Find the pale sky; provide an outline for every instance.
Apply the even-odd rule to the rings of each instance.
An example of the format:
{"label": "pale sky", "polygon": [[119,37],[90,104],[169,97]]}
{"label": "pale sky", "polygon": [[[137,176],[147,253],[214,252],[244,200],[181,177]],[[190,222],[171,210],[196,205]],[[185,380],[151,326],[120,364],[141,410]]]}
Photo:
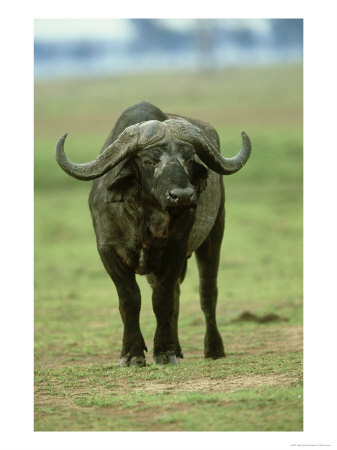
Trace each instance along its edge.
{"label": "pale sky", "polygon": [[[35,38],[52,39],[64,39],[84,37],[90,38],[103,38],[126,39],[132,37],[133,27],[126,19],[35,19],[34,24]],[[243,25],[247,25],[256,31],[264,34],[268,32],[269,26],[265,19],[229,19],[225,21],[227,27],[238,28]],[[192,29],[195,25],[195,19],[163,19],[170,28],[181,30]]]}
{"label": "pale sky", "polygon": [[118,38],[125,39],[129,37],[132,32],[132,26],[127,20],[119,19],[36,19],[34,22],[34,27],[35,37],[47,39],[54,39],[86,37]]}

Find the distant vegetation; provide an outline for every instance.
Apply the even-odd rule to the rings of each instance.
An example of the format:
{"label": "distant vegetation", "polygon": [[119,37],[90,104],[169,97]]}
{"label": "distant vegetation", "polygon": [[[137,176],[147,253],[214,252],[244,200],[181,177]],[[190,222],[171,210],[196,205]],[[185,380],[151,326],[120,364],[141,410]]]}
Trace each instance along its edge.
{"label": "distant vegetation", "polygon": [[303,21],[299,19],[276,19],[266,20],[269,25],[269,34],[261,35],[243,21],[241,28],[233,28],[226,26],[226,20],[209,19],[195,20],[195,26],[183,31],[170,28],[160,19],[129,19],[134,31],[128,40],[77,39],[65,40],[61,35],[59,40],[46,41],[36,38],[34,43],[35,65],[35,77],[65,75],[70,74],[83,75],[103,73],[113,73],[144,69],[151,67],[203,67],[209,68],[220,67],[244,62],[248,63],[271,62],[289,60],[300,60],[302,56],[303,38]]}

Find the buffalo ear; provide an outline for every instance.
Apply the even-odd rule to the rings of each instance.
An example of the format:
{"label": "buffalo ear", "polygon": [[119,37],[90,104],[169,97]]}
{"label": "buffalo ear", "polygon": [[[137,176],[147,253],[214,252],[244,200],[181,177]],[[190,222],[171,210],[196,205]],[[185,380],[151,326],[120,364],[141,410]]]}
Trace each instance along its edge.
{"label": "buffalo ear", "polygon": [[206,167],[202,164],[201,164],[194,160],[192,164],[192,173],[191,180],[192,184],[196,187],[197,193],[199,194],[205,189],[207,185],[208,171]]}
{"label": "buffalo ear", "polygon": [[127,195],[130,194],[130,190],[135,190],[136,182],[134,174],[130,167],[123,165],[117,173],[112,182],[107,188],[105,199],[105,202],[120,202],[124,201]]}

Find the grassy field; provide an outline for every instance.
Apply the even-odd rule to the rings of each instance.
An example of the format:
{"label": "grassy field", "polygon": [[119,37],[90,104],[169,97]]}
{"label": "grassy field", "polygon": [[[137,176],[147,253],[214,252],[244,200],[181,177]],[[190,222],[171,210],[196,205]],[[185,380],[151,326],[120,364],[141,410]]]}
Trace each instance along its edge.
{"label": "grassy field", "polygon": [[[232,69],[207,76],[194,73],[153,74],[99,79],[44,81],[35,84],[35,431],[68,430],[155,431],[302,431],[302,66],[285,67]],[[67,155],[76,162],[85,162],[97,156],[108,133],[121,112],[127,107],[142,100],[150,101],[165,111],[195,117],[212,123],[219,131],[224,156],[233,156],[241,146],[240,131],[245,130],[253,142],[253,154],[246,167],[236,175],[225,177],[227,204],[227,219],[219,273],[218,320],[228,357],[214,362],[203,359],[204,318],[199,306],[196,261],[191,257],[181,296],[180,340],[185,357],[176,368],[151,365],[155,318],[152,310],[150,289],[143,277],[138,278],[142,293],[141,327],[149,351],[147,355],[148,367],[140,369],[118,367],[122,333],[116,292],[99,259],[87,203],[90,184],[72,179],[59,170],[54,158],[55,143],[62,133],[69,132],[66,147]]]}

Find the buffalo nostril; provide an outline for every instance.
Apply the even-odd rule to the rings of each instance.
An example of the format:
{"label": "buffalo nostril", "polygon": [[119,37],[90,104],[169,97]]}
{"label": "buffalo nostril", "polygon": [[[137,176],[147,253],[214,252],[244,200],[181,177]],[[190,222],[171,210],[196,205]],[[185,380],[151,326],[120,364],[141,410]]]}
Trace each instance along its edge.
{"label": "buffalo nostril", "polygon": [[169,195],[170,198],[175,201],[178,199],[178,196],[170,192]]}
{"label": "buffalo nostril", "polygon": [[168,192],[168,196],[169,200],[170,200],[178,206],[187,206],[194,202],[195,200],[195,193],[193,188],[188,187],[186,188],[175,188]]}

